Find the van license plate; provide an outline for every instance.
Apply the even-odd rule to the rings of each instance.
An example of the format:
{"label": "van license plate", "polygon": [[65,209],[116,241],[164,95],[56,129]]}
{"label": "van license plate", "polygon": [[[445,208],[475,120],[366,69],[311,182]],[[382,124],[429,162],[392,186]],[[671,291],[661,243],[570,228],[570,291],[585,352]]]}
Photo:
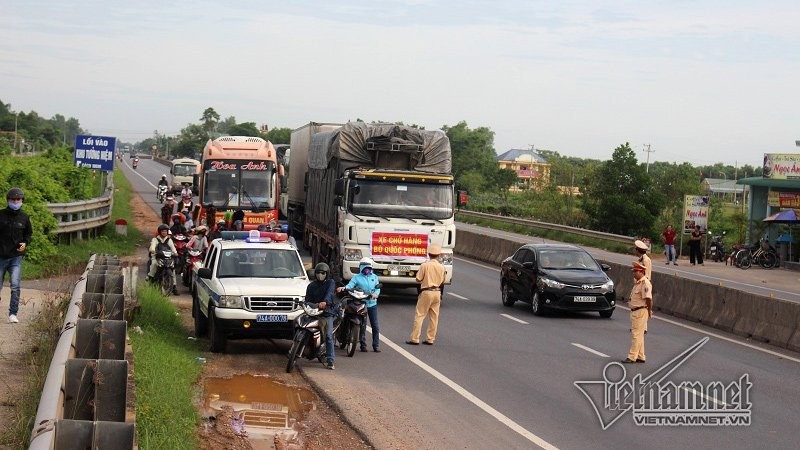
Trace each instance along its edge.
{"label": "van license plate", "polygon": [[593,303],[596,301],[596,297],[592,296],[578,296],[574,297],[574,302],[579,303]]}
{"label": "van license plate", "polygon": [[288,316],[284,314],[279,315],[269,314],[258,314],[257,317],[257,322],[288,322]]}

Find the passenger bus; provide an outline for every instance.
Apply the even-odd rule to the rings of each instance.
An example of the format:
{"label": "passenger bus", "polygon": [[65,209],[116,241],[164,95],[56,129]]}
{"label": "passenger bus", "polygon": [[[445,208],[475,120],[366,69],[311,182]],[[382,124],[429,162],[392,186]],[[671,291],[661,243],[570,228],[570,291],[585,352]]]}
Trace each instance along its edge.
{"label": "passenger bus", "polygon": [[192,191],[196,194],[198,193],[198,189],[196,185],[197,181],[194,177],[196,176],[200,165],[200,161],[188,158],[173,159],[170,173],[172,177],[171,184],[172,191],[179,194],[185,184],[192,186]]}
{"label": "passenger bus", "polygon": [[206,218],[206,223],[210,225],[220,219],[232,216],[238,209],[244,213],[243,225],[245,230],[255,229],[261,224],[277,223],[280,187],[280,179],[283,174],[283,166],[278,164],[275,150],[270,142],[257,137],[231,136],[223,136],[207,142],[203,152],[199,177],[199,203],[204,208],[200,215],[205,217],[205,212],[212,204],[215,211],[215,218]]}

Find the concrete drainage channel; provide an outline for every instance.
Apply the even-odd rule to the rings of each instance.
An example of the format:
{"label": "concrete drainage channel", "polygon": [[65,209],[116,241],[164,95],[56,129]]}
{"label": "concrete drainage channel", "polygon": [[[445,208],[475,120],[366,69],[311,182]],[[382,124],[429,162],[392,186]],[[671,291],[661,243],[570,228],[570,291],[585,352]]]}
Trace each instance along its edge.
{"label": "concrete drainage channel", "polygon": [[133,394],[128,389],[132,366],[130,349],[126,347],[127,325],[125,314],[130,311],[135,297],[136,271],[129,267],[121,267],[118,258],[108,255],[92,255],[86,269],[74,288],[61,333],[45,382],[37,412],[29,450],[88,448],[125,450],[134,448],[135,413]]}

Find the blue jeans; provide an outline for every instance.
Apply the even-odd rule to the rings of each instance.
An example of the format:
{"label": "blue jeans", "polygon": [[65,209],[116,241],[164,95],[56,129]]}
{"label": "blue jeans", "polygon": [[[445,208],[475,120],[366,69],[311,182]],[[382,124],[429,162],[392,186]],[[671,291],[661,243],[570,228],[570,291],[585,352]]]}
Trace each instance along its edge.
{"label": "blue jeans", "polygon": [[6,271],[9,273],[11,293],[9,311],[9,315],[16,315],[18,312],[20,293],[21,267],[23,256],[19,254],[19,256],[8,258],[0,258],[0,287],[4,283]]}
{"label": "blue jeans", "polygon": [[[372,329],[372,346],[374,350],[379,348],[379,329],[377,305],[367,308],[367,315],[369,319],[369,323]],[[361,348],[366,348],[366,321],[365,319],[360,330],[360,344]]]}
{"label": "blue jeans", "polygon": [[325,338],[325,346],[326,356],[327,362],[332,363],[335,359],[333,331],[334,323],[334,316],[323,316],[320,320],[320,325],[324,328]]}
{"label": "blue jeans", "polygon": [[675,262],[676,260],[676,250],[674,245],[666,245],[663,247],[665,247],[667,262]]}

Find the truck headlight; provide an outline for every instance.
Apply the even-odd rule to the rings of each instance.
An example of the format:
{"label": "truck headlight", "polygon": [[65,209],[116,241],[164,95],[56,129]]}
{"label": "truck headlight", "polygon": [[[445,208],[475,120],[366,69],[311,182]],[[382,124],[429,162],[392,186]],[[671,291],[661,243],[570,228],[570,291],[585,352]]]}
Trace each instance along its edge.
{"label": "truck headlight", "polygon": [[561,289],[565,287],[566,286],[562,283],[548,278],[541,277],[539,280],[540,283],[548,287],[556,289]]}
{"label": "truck headlight", "polygon": [[219,307],[224,308],[239,308],[239,309],[243,308],[243,301],[241,296],[225,295],[221,295],[219,301]]}
{"label": "truck headlight", "polygon": [[439,256],[439,262],[444,265],[453,265],[453,257],[452,253],[444,253]]}
{"label": "truck headlight", "polygon": [[360,249],[345,248],[344,255],[344,260],[349,261],[359,261],[362,257],[362,253]]}

